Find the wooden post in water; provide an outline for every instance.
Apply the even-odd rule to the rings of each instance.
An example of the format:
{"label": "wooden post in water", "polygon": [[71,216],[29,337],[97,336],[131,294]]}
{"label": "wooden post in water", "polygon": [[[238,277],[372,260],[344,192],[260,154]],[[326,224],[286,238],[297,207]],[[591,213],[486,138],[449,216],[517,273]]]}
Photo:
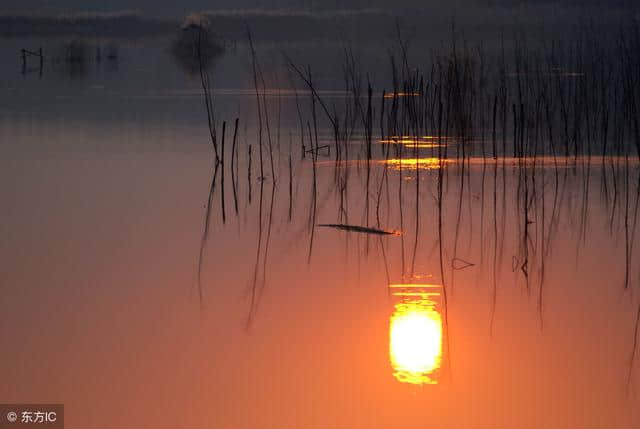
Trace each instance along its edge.
{"label": "wooden post in water", "polygon": [[22,67],[22,73],[26,75],[27,69],[27,55],[39,57],[39,69],[40,74],[42,74],[44,58],[42,47],[40,47],[37,52],[28,50],[24,48],[21,49]]}

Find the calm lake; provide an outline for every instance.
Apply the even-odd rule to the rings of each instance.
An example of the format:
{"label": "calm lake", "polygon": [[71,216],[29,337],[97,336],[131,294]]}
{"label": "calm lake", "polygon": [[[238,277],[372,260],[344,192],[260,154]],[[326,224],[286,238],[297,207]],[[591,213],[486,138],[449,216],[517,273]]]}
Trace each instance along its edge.
{"label": "calm lake", "polygon": [[[537,97],[500,104],[500,92],[473,92],[475,111],[455,115],[439,90],[447,79],[427,66],[421,85],[417,72],[422,56],[405,69],[399,48],[364,44],[354,49],[352,67],[341,43],[255,43],[257,77],[247,41],[240,41],[206,65],[221,163],[216,165],[199,66],[181,63],[171,51],[171,40],[159,37],[117,42],[117,56],[75,64],[47,62],[41,73],[34,58],[23,74],[20,48],[60,50],[63,41],[31,38],[0,39],[5,58],[0,68],[0,264],[2,303],[0,314],[0,398],[8,402],[63,403],[68,428],[392,428],[404,427],[483,428],[636,428],[640,426],[640,364],[638,335],[640,265],[637,258],[640,170],[632,132],[616,138],[616,123],[633,124],[624,107],[611,109],[610,146],[605,152],[587,126],[575,137],[555,127],[552,147],[544,106],[530,123]],[[574,82],[581,70],[554,71],[553,82]],[[396,54],[398,82],[414,82],[394,91],[389,48]],[[465,116],[486,125],[461,136]],[[603,113],[580,118],[586,124],[597,122]],[[286,58],[307,78],[312,73],[312,90]],[[561,125],[564,105],[553,104]],[[330,119],[340,117],[338,136]],[[394,106],[400,119],[391,124]]]}

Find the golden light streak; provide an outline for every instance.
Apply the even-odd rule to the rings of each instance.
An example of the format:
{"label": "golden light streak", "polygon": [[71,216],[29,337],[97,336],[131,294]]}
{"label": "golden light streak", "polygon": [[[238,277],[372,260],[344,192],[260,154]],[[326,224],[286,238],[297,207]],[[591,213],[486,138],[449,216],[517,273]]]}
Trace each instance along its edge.
{"label": "golden light streak", "polygon": [[451,160],[440,159],[436,157],[425,157],[423,158],[405,158],[399,159],[395,158],[386,160],[381,160],[380,163],[385,163],[392,168],[397,169],[403,168],[414,169],[418,168],[424,170],[428,170],[439,169],[443,165],[452,162]]}
{"label": "golden light streak", "polygon": [[385,99],[390,99],[396,97],[408,97],[419,96],[422,94],[419,92],[399,92],[395,93],[386,93],[384,96]]}
{"label": "golden light streak", "polygon": [[391,365],[394,371],[393,375],[399,382],[415,384],[437,384],[437,373],[441,366],[442,360],[442,352],[443,330],[442,317],[436,306],[436,301],[441,294],[436,290],[440,286],[426,285],[390,285],[396,291],[392,294],[401,298],[390,318],[390,336],[389,351]]}
{"label": "golden light streak", "polygon": [[437,148],[446,146],[445,141],[450,137],[424,136],[392,136],[386,139],[379,140],[379,143],[386,144],[401,144],[408,148]]}

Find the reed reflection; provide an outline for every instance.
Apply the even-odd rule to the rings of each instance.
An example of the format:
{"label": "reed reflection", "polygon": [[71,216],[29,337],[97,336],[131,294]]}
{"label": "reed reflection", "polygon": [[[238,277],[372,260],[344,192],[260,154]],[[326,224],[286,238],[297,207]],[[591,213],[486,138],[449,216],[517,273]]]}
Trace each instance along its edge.
{"label": "reed reflection", "polygon": [[390,318],[390,332],[389,355],[394,377],[400,382],[420,385],[425,384],[437,384],[439,370],[442,364],[442,357],[443,329],[442,316],[437,306],[440,295],[440,286],[436,285],[416,284],[398,284],[390,286],[393,295],[399,299]]}

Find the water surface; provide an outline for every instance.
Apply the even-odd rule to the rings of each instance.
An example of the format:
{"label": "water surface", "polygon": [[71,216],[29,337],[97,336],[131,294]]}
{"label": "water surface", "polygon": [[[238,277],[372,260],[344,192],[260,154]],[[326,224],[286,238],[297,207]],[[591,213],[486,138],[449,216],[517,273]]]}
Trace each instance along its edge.
{"label": "water surface", "polygon": [[[217,115],[227,121],[227,162],[216,174],[199,77],[187,74],[158,40],[123,46],[118,66],[90,64],[80,77],[62,69],[21,75],[19,62],[0,67],[0,170],[2,286],[0,396],[11,402],[64,403],[68,427],[217,427],[221,428],[290,427],[636,427],[640,422],[638,399],[640,363],[631,360],[638,303],[637,212],[639,170],[637,158],[545,155],[530,159],[483,156],[478,149],[463,161],[454,155],[460,143],[446,136],[377,138],[370,162],[365,157],[366,130],[356,130],[349,144],[351,156],[335,162],[330,124],[320,122],[318,142],[331,148],[303,156],[296,100],[308,114],[310,94],[298,82],[299,100],[291,91],[287,71],[263,61],[270,79],[281,78],[268,92],[273,173],[264,129],[263,178],[260,174],[255,96],[247,47],[219,58],[214,66]],[[325,99],[345,100],[341,72],[317,61],[318,76]],[[313,226],[317,224],[347,224],[400,232],[389,236]],[[237,138],[238,164],[232,175],[230,154],[234,118],[240,118]],[[404,146],[402,156],[384,156],[385,145]],[[446,162],[437,155],[445,146],[451,152]],[[384,53],[365,60],[382,65]],[[2,41],[13,49],[23,42]],[[325,45],[310,48],[333,52]]]}

